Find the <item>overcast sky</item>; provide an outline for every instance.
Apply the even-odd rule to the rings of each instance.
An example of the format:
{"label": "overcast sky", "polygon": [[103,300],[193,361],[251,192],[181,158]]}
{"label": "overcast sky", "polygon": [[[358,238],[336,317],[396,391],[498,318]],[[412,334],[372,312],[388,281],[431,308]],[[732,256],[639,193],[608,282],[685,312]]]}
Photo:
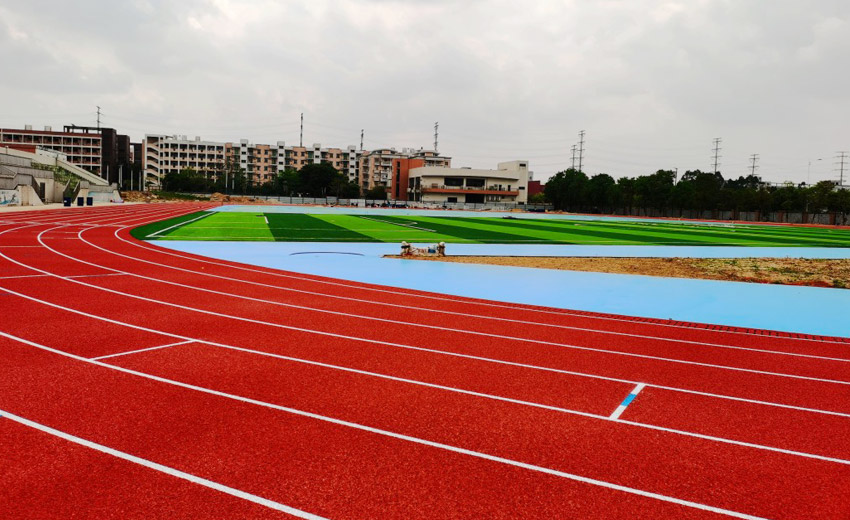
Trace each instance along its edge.
{"label": "overcast sky", "polygon": [[305,144],[359,145],[361,127],[366,132],[365,147],[433,147],[433,124],[439,120],[439,152],[453,157],[453,166],[492,167],[501,160],[527,159],[539,180],[571,165],[571,151],[580,130],[586,130],[585,172],[632,176],[669,168],[711,170],[712,138],[723,138],[719,170],[728,178],[747,174],[750,154],[760,154],[758,173],[767,181],[806,181],[811,160],[811,181],[836,178],[835,152],[850,151],[850,4],[847,0],[655,0],[575,0],[524,2],[493,0],[277,0],[148,0],[30,1],[0,3],[0,127],[94,125],[96,105],[102,106],[102,122],[139,141],[147,133],[185,134],[211,140],[299,143],[299,113],[305,112]]}

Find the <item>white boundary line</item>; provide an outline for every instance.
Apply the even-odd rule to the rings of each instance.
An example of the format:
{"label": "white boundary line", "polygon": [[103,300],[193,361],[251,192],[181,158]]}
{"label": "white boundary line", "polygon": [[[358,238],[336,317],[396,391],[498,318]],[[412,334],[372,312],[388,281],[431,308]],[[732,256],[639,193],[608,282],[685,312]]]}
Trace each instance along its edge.
{"label": "white boundary line", "polygon": [[[85,239],[82,235],[86,230],[82,230],[78,236],[84,242],[96,248],[117,256],[178,271],[192,273],[201,276],[232,281],[236,283],[274,289],[289,292],[293,292],[380,306],[399,308],[432,313],[474,318],[483,320],[500,321],[536,326],[636,338],[728,349],[823,360],[843,362],[850,362],[850,358],[841,358],[755,348],[663,337],[566,325],[545,323],[444,310],[419,307],[397,303],[383,302],[323,293],[268,284],[209,273],[168,265],[121,253],[114,250],[99,246]],[[119,240],[128,244],[137,245],[122,238],[118,234],[119,229],[113,235]],[[322,313],[322,309],[301,306]],[[418,325],[405,320],[404,324]],[[232,293],[224,293],[232,296],[240,297]],[[167,283],[161,279],[154,279]]]}
{"label": "white boundary line", "polygon": [[[43,242],[42,235],[51,230],[45,230],[38,234],[38,240],[48,250],[56,254],[87,265],[143,279],[213,294],[268,304],[355,318],[371,320],[403,326],[413,326],[451,332],[455,332],[507,340],[578,350],[658,361],[749,373],[850,386],[850,381],[844,381],[738,367],[677,359],[569,344],[472,331],[379,318],[290,304],[255,298],[187,285],[123,271],[80,259],[56,250]],[[28,268],[79,284],[115,294],[190,311],[251,323],[321,335],[363,341],[375,341],[370,339],[299,327],[221,313],[127,293],[75,280],[21,264]],[[0,253],[4,257],[11,261],[16,261]]]}
{"label": "white boundary line", "polygon": [[[428,352],[443,355],[453,356],[550,372],[568,374],[597,379],[637,384],[637,382],[616,378],[520,363],[500,360],[431,349],[378,340],[372,340],[336,334],[304,330],[306,332],[363,342],[370,344]],[[654,387],[668,390],[742,402],[844,417],[850,417],[850,414],[838,412],[778,403],[687,389],[655,384],[649,384]],[[51,303],[16,292],[0,286],[0,290],[55,307],[88,316],[123,325],[124,323],[93,315]],[[149,300],[143,297],[127,294],[74,280],[66,279],[71,282],[138,299]],[[131,325],[127,325],[139,329],[177,337],[178,335]],[[230,316],[210,311],[197,311],[202,313],[225,317]],[[61,279],[66,278],[38,269],[33,269]],[[268,324],[257,320],[250,320],[246,318],[242,320],[262,324]],[[301,331],[302,329],[280,325],[276,326],[280,328],[288,328]],[[10,261],[26,267],[26,265],[7,257]],[[176,304],[169,304],[179,308],[183,307]],[[5,256],[0,251],[0,256]]]}
{"label": "white boundary line", "polygon": [[[737,328],[733,330],[724,330],[715,328],[683,325],[667,323],[651,318],[636,318],[605,316],[600,313],[584,313],[566,310],[554,310],[532,306],[494,302],[471,298],[464,300],[455,298],[450,295],[435,295],[413,290],[409,292],[376,287],[366,283],[355,285],[341,281],[330,281],[317,276],[313,278],[303,275],[288,274],[272,268],[246,267],[235,262],[227,263],[206,258],[200,255],[190,256],[179,254],[170,249],[147,242],[131,241],[118,237],[122,241],[152,252],[198,262],[275,277],[293,279],[311,283],[342,287],[363,291],[383,293],[392,295],[456,303],[472,306],[481,306],[499,308],[515,311],[605,321],[623,322],[628,324],[681,329],[685,330],[728,335],[739,335],[754,338],[827,343],[844,346],[849,343],[835,340],[786,336],[773,336],[763,333],[755,333]],[[418,309],[435,311],[436,309],[420,308]],[[116,234],[121,231],[127,227],[116,230]]]}
{"label": "white boundary line", "polygon": [[[186,343],[194,343],[268,357],[364,375],[474,396],[601,420],[612,420],[607,416],[568,409],[447,386],[362,370],[249,349],[225,344],[186,337]],[[618,422],[632,426],[724,443],[831,462],[850,465],[849,460],[802,452],[680,430],[644,423],[620,420]],[[170,334],[162,331],[121,322],[53,304],[0,287],[0,290],[48,306],[61,309],[90,318],[131,328],[159,334]],[[845,414],[749,400],[663,387],[655,388],[707,396],[778,407],[850,418],[850,414]],[[633,382],[583,374],[554,369],[549,369],[464,355],[457,355],[458,357],[475,359],[513,366],[536,369],[570,375],[576,375],[618,382],[629,383]],[[31,342],[0,331],[0,334],[15,340],[39,346]],[[56,350],[56,353],[87,361],[91,360]]]}
{"label": "white boundary line", "polygon": [[263,407],[315,420],[413,443],[536,472],[555,476],[574,481],[696,509],[748,520],[764,520],[763,518],[643,490],[566,472],[454,446],[334,418],[206,388],[103,363],[66,353],[1,332],[0,336],[56,354],[147,379],[233,400]]}
{"label": "white boundary line", "polygon": [[102,360],[104,359],[133,354],[162,349],[181,345],[188,344],[194,342],[191,340],[184,340],[186,341],[177,342],[163,345],[140,349],[112,354],[95,357],[88,359],[95,360]]}
{"label": "white boundary line", "polygon": [[313,520],[324,520],[324,518],[280,503],[185,472],[105,446],[35,422],[5,411],[0,410],[0,418],[5,418],[20,424],[76,444],[137,464],[156,471],[248,501],[268,508],[286,513],[302,519]]}
{"label": "white boundary line", "polygon": [[187,221],[181,222],[163,229],[156,231],[156,232],[146,236],[146,238],[151,238],[156,236],[163,232],[168,231],[177,227],[182,226],[201,219],[206,217],[210,215],[210,213],[204,213],[203,215]]}

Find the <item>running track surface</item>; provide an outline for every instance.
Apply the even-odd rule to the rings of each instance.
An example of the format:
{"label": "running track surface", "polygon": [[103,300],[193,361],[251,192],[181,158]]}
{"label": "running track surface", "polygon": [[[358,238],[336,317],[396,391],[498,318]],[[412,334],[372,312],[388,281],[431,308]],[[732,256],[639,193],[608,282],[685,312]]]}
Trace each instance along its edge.
{"label": "running track surface", "polygon": [[131,227],[205,208],[197,203],[80,208],[0,215],[0,510],[5,518],[599,518],[849,518],[850,510],[850,340],[711,327],[465,299],[258,268],[170,251],[130,238]]}

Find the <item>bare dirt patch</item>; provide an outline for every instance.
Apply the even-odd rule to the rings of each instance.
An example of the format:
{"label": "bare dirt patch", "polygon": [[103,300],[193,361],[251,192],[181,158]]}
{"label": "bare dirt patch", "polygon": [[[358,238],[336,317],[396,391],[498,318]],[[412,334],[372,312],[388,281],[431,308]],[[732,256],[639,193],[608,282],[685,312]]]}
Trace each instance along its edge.
{"label": "bare dirt patch", "polygon": [[718,280],[841,288],[850,288],[850,260],[795,259],[755,258],[728,259],[660,258],[602,258],[566,257],[495,257],[473,256],[446,256],[442,257],[413,257],[418,260],[514,266],[565,270]]}

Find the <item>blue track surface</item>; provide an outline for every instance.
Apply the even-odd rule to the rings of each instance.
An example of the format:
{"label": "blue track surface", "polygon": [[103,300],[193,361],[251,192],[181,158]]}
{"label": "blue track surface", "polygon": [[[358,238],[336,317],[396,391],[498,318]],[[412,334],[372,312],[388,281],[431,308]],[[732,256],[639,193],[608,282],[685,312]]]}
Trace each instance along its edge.
{"label": "blue track surface", "polygon": [[[384,254],[397,254],[399,245],[382,243],[359,244],[268,242],[261,243],[160,241],[156,245],[209,257],[315,275],[477,298],[578,310],[821,335],[850,337],[850,321],[846,318],[850,303],[850,290],[581,272],[392,259],[380,258]],[[525,248],[529,246],[499,246],[468,244],[452,244],[449,254],[508,254],[488,252],[495,248]],[[687,249],[731,249],[743,256],[763,256],[753,253],[753,248],[652,248],[644,256],[662,256],[656,250],[671,249],[688,257]],[[611,249],[594,246],[546,246],[555,247],[582,248],[583,256],[612,256]],[[755,248],[766,249],[784,256],[802,257],[808,249]],[[843,253],[842,259],[847,257],[847,251],[826,248],[825,253]],[[475,253],[462,252],[467,248],[478,249]],[[595,255],[589,254],[585,248],[596,249]],[[541,256],[564,256],[560,252]],[[633,250],[623,256],[636,256]],[[730,257],[730,250],[720,256]]]}

